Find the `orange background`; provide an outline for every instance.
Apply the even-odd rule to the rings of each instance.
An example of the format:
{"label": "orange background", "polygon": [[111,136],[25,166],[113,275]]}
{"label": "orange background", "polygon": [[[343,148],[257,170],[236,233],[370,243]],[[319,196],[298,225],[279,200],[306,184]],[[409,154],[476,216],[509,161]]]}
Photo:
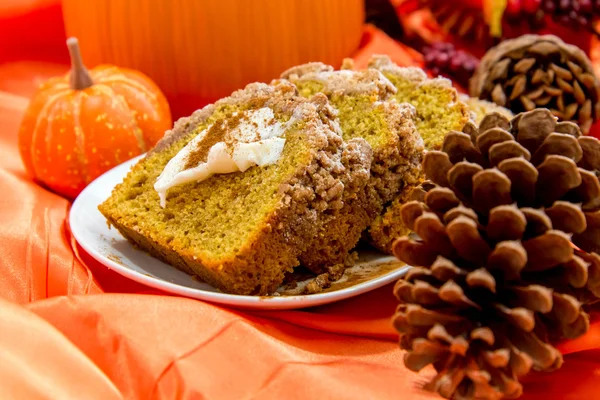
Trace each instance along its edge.
{"label": "orange background", "polygon": [[[240,399],[244,398],[361,399],[436,399],[419,388],[434,371],[427,369],[418,374],[405,370],[390,319],[396,304],[389,286],[351,300],[308,310],[280,312],[242,312],[193,300],[168,296],[122,278],[77,249],[66,222],[70,203],[29,181],[17,152],[17,129],[29,96],[44,78],[67,71],[60,8],[56,0],[0,2],[0,279],[0,399],[73,398],[100,399],[139,398]],[[525,379],[525,399],[600,399],[600,325],[597,321],[586,336],[561,346],[566,361],[562,370],[551,374],[533,374]],[[363,66],[371,53],[390,53],[399,64],[419,64],[412,53],[373,28],[367,26],[361,50],[354,57]],[[18,45],[10,41],[6,37],[18,37]]]}

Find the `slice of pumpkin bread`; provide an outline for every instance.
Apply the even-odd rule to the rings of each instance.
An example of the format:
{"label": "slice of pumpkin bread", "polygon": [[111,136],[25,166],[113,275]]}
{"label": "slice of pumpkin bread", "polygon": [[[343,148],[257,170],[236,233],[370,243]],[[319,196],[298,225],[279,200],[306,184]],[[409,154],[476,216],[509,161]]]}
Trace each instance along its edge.
{"label": "slice of pumpkin bread", "polygon": [[[178,121],[152,151],[134,167],[99,208],[110,224],[115,227],[131,242],[156,257],[228,293],[260,295],[271,294],[283,280],[285,274],[299,264],[298,258],[322,227],[343,208],[347,187],[358,191],[365,171],[370,167],[370,149],[364,141],[357,140],[347,145],[342,139],[334,112],[323,95],[307,99],[298,96],[295,87],[289,84],[276,85],[253,84]],[[218,147],[223,150],[219,156],[243,162],[253,159],[256,165],[247,165],[238,172],[229,170],[215,161]],[[188,179],[168,188],[162,205],[156,187],[165,179],[184,177]],[[205,174],[202,181],[190,179],[187,173],[207,171],[210,167],[213,174]],[[266,155],[256,149],[272,138],[276,143]],[[170,164],[185,165],[178,175],[169,175]],[[238,136],[241,132],[245,135],[243,151]]]}
{"label": "slice of pumpkin bread", "polygon": [[384,76],[390,80],[397,89],[395,97],[398,102],[412,104],[416,110],[416,117],[415,124],[424,142],[426,149],[440,149],[446,133],[452,130],[460,130],[470,118],[469,110],[466,104],[460,101],[458,93],[449,80],[443,77],[429,78],[422,69],[414,67],[401,67],[392,62],[388,56],[374,56],[369,62],[368,67],[382,72]]}
{"label": "slice of pumpkin bread", "polygon": [[[374,56],[369,63],[368,68],[379,71],[392,82],[396,89],[394,97],[398,102],[412,104],[416,109],[415,125],[424,142],[426,150],[435,150],[441,148],[445,134],[452,130],[460,130],[471,117],[468,106],[460,99],[459,94],[448,79],[440,77],[431,79],[422,69],[411,67],[401,67],[392,62],[388,56]],[[408,233],[408,229],[401,224],[399,216],[400,209],[404,202],[412,198],[416,189],[419,193],[419,182],[413,182],[404,188],[398,195],[374,221],[370,226],[366,236],[370,242],[382,251],[391,252],[391,245],[396,238]],[[351,63],[346,62],[347,67],[352,68]]]}
{"label": "slice of pumpkin bread", "polygon": [[302,264],[319,273],[329,266],[343,263],[348,253],[359,241],[362,233],[374,219],[405,185],[416,183],[420,175],[423,144],[413,124],[414,108],[406,104],[399,104],[392,99],[397,89],[377,70],[354,71],[348,70],[335,70],[330,66],[320,63],[310,63],[289,69],[280,76],[296,85],[300,94],[306,98],[319,93],[324,93],[337,111],[344,139],[364,138],[373,149],[373,162],[371,166],[371,176],[365,189],[355,201],[347,202],[337,218],[323,228],[309,248],[309,251],[301,256]]}

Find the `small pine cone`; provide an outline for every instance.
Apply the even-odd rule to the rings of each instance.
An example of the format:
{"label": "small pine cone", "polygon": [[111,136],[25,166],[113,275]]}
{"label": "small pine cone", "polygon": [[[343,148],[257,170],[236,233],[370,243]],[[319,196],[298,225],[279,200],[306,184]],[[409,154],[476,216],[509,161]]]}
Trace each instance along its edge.
{"label": "small pine cone", "polygon": [[584,134],[588,133],[592,123],[600,118],[600,84],[589,59],[584,52],[575,46],[568,45],[554,35],[524,35],[515,39],[504,41],[486,53],[470,82],[470,96],[489,100],[508,108],[515,113],[532,110],[536,108],[548,108],[561,120],[578,122]]}
{"label": "small pine cone", "polygon": [[394,325],[401,334],[400,346],[407,351],[404,361],[408,368],[417,371],[431,363],[438,373],[428,386],[449,399],[487,399],[516,398],[522,394],[522,385],[517,380],[531,370],[550,371],[562,366],[562,355],[551,343],[562,338],[577,338],[589,329],[589,317],[582,306],[600,299],[600,255],[574,247],[571,237],[583,236],[591,243],[596,236],[586,234],[598,219],[600,187],[597,176],[600,165],[600,142],[594,138],[581,136],[578,126],[570,122],[558,123],[549,110],[539,109],[519,114],[511,120],[498,113],[488,114],[477,127],[471,122],[460,132],[450,132],[446,137],[441,151],[429,151],[424,158],[425,176],[437,185],[426,193],[423,201],[410,201],[403,206],[401,212],[404,224],[418,235],[418,239],[403,237],[394,242],[393,252],[402,261],[415,266],[395,287],[395,294],[401,303],[394,317]]}

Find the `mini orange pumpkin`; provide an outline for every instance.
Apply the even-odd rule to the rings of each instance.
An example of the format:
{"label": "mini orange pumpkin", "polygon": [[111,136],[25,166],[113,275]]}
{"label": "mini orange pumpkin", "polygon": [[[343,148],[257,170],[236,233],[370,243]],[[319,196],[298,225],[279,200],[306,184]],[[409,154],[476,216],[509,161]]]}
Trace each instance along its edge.
{"label": "mini orange pumpkin", "polygon": [[145,75],[136,71],[108,65],[99,66],[89,71],[83,65],[77,39],[71,37],[67,42],[72,64],[70,73],[62,77],[53,78],[42,84],[29,105],[21,124],[19,135],[19,146],[22,159],[28,172],[37,180],[54,191],[69,198],[73,198],[92,180],[111,168],[150,149],[171,126],[172,122],[168,103],[159,88]]}

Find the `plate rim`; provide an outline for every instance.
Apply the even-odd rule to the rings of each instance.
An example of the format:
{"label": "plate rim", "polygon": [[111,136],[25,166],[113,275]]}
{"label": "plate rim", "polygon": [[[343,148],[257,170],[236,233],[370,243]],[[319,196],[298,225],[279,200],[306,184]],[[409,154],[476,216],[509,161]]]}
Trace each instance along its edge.
{"label": "plate rim", "polygon": [[164,292],[195,299],[242,308],[265,309],[295,309],[313,307],[355,297],[384,286],[402,277],[411,267],[406,265],[370,280],[345,288],[329,292],[306,295],[258,296],[230,294],[219,291],[215,292],[181,285],[151,275],[147,275],[120,264],[100,253],[100,251],[83,239],[83,230],[75,222],[76,217],[87,209],[84,205],[84,199],[96,197],[89,194],[96,185],[119,168],[126,168],[131,166],[145,155],[142,154],[116,166],[96,178],[79,194],[70,207],[68,217],[70,230],[77,243],[95,260],[113,271],[133,281]]}

